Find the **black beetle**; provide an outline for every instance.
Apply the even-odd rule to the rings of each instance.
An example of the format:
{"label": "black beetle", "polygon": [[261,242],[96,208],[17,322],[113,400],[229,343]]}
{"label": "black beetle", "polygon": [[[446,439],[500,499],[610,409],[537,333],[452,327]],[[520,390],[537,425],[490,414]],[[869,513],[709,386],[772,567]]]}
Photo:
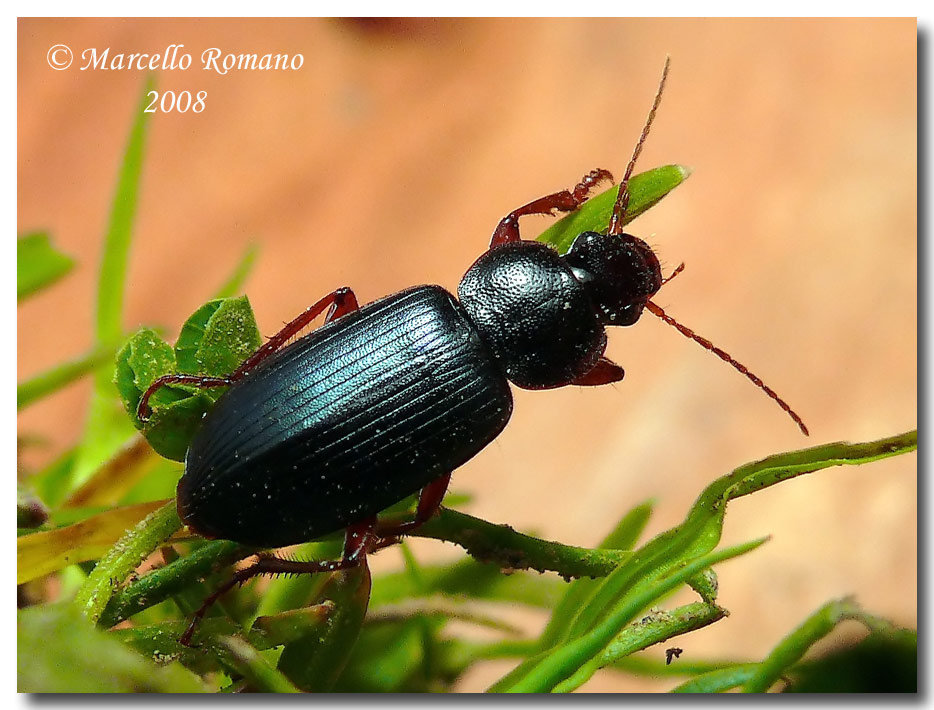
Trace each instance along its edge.
{"label": "black beetle", "polygon": [[[598,182],[613,179],[609,171],[594,169],[576,187],[537,199],[505,216],[492,235],[490,247],[468,270],[458,288],[458,299],[439,286],[417,286],[359,308],[350,288],[339,289],[305,310],[226,378],[179,374],[158,378],[141,397],[137,414],[145,420],[150,396],[162,385],[177,383],[229,387],[203,421],[189,447],[177,497],[180,518],[203,537],[227,539],[260,547],[279,547],[307,541],[340,530],[347,530],[342,560],[306,562],[263,556],[204,601],[181,641],[189,642],[196,621],[219,596],[236,584],[259,574],[312,573],[359,565],[368,553],[392,543],[438,511],[453,470],[477,454],[503,430],[512,412],[510,382],[528,390],[571,385],[600,385],[622,380],[624,370],[603,356],[607,342],[605,326],[634,324],[646,308],[744,373],[782,406],[807,434],[799,417],[777,395],[729,355],[675,321],[649,299],[665,284],[658,260],[646,242],[622,232],[629,200],[628,183],[660,101],[668,71],[667,60],[655,100],[622,181],[607,233],[584,232],[563,256],[545,244],[520,240],[519,216],[574,211]],[[377,524],[376,513],[420,490],[414,520],[389,527]],[[291,339],[327,309],[324,326],[290,344]]]}

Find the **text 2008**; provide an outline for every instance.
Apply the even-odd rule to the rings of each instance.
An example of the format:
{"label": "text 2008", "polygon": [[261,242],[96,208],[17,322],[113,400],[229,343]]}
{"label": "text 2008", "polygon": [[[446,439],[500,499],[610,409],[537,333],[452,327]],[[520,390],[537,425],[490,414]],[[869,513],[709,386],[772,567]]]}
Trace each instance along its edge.
{"label": "text 2008", "polygon": [[191,112],[200,113],[204,111],[207,91],[203,90],[199,91],[193,96],[191,92],[187,90],[177,92],[169,90],[159,92],[154,90],[148,92],[147,96],[152,99],[143,112],[150,113],[161,112],[166,113],[174,111],[181,113]]}

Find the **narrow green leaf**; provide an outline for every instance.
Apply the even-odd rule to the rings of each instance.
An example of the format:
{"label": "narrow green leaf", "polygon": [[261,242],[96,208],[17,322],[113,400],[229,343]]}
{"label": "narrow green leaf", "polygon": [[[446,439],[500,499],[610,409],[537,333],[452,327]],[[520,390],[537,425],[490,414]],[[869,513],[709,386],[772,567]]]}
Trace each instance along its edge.
{"label": "narrow green leaf", "polygon": [[74,604],[87,618],[94,622],[98,621],[115,591],[138,565],[150,554],[173,535],[181,526],[173,500],[149,515],[129,532],[100,560],[75,598]]}
{"label": "narrow green leaf", "polygon": [[[145,83],[122,162],[111,210],[109,225],[105,239],[98,283],[95,337],[98,346],[119,342],[123,336],[122,313],[127,265],[143,160],[143,151],[149,115],[144,111],[148,93],[154,86],[151,77]],[[111,373],[103,369],[95,373],[94,386],[84,433],[71,477],[69,488],[82,484],[101,463],[111,457],[115,451],[129,439],[133,432],[132,424],[122,415],[114,400]]]}
{"label": "narrow green leaf", "polygon": [[214,298],[227,298],[241,295],[243,285],[251,272],[256,260],[258,253],[258,246],[250,243],[247,247],[241,259],[225,283],[216,292]]}
{"label": "narrow green leaf", "polygon": [[230,636],[222,639],[234,658],[236,668],[248,681],[251,691],[269,693],[300,693],[301,691],[297,688],[279,671],[270,665],[250,644],[239,638]]}
{"label": "narrow green leaf", "polygon": [[60,252],[51,244],[49,235],[44,232],[34,232],[19,237],[17,241],[17,302],[49,286],[61,278],[73,268],[74,262],[71,258]]}
{"label": "narrow green leaf", "polygon": [[97,347],[88,353],[73,360],[63,363],[30,378],[17,385],[17,410],[21,410],[32,403],[61,389],[96,369],[100,365],[112,361],[116,349],[112,346],[106,347]]}
{"label": "narrow green leaf", "polygon": [[[585,600],[592,594],[599,584],[598,580],[582,578],[576,580],[569,585],[563,598],[555,608],[540,639],[541,650],[549,648],[567,635],[578,610],[583,606]],[[599,545],[599,549],[612,549],[629,550],[634,546],[648,521],[653,507],[653,501],[646,501],[627,512]]]}
{"label": "narrow green leaf", "polygon": [[552,692],[570,692],[578,688],[591,678],[595,672],[614,663],[631,654],[672,638],[707,626],[725,617],[727,611],[715,605],[698,602],[667,611],[652,612],[628,625],[607,645],[599,656],[589,661],[570,677],[556,686]]}
{"label": "narrow green leaf", "polygon": [[568,637],[579,635],[592,628],[624,594],[639,592],[640,584],[651,584],[654,576],[674,568],[683,561],[705,554],[719,543],[726,506],[729,501],[795,477],[838,465],[858,465],[913,451],[917,445],[917,432],[913,431],[873,442],[854,444],[839,442],[776,455],[740,467],[710,484],[702,493],[681,525],[662,533],[635,552],[629,560],[601,581],[574,619]]}
{"label": "narrow green leaf", "polygon": [[421,565],[420,571],[425,587],[417,588],[406,572],[382,574],[375,578],[370,603],[372,609],[410,599],[435,594],[523,604],[550,609],[554,607],[567,587],[567,583],[552,576],[542,575],[504,574],[498,565],[478,562],[469,556],[449,565]]}
{"label": "narrow green leaf", "polygon": [[142,171],[144,146],[150,115],[143,110],[147,99],[147,93],[153,90],[155,81],[150,77],[145,84],[124,155],[111,210],[109,227],[105,238],[98,289],[96,324],[97,342],[101,344],[117,341],[122,335],[122,312],[128,256],[138,199],[140,177]]}
{"label": "narrow green leaf", "polygon": [[192,553],[161,568],[150,571],[128,586],[115,593],[100,618],[100,625],[106,627],[112,626],[171,597],[201,579],[207,577],[252,554],[255,550],[230,541],[218,540],[208,542]]}
{"label": "narrow green leaf", "polygon": [[740,686],[749,681],[757,671],[759,663],[748,663],[710,671],[697,676],[673,689],[671,693],[720,693]]}
{"label": "narrow green leaf", "polygon": [[[553,246],[561,253],[565,253],[579,234],[588,231],[605,231],[608,226],[619,190],[619,186],[614,186],[584,203],[578,210],[562,218],[539,236],[538,240]],[[656,168],[633,176],[629,183],[630,200],[624,225],[628,223],[656,204],[672,190],[683,182],[691,173],[690,169],[679,165],[669,165]]]}
{"label": "narrow green leaf", "polygon": [[872,630],[892,628],[890,624],[864,612],[850,597],[828,602],[781,641],[766,658],[759,664],[752,675],[743,685],[743,693],[766,693],[770,687],[781,678],[788,668],[798,661],[813,644],[831,632],[839,622],[849,619],[859,621]]}
{"label": "narrow green leaf", "polygon": [[693,575],[715,564],[749,552],[765,542],[764,538],[747,543],[707,554],[683,565],[677,572],[644,588],[637,594],[632,595],[614,608],[608,617],[590,631],[581,636],[530,659],[489,689],[496,692],[549,692],[559,683],[568,678],[589,660],[598,656],[627,623],[633,620],[638,613],[660,597],[674,589]]}
{"label": "narrow green leaf", "polygon": [[321,633],[315,632],[308,637],[286,645],[279,660],[279,669],[296,685],[306,691],[325,692],[332,689],[348,660],[359,635],[366,613],[371,583],[369,570],[365,562],[361,566],[331,575],[326,596],[334,603],[334,612],[326,629]]}

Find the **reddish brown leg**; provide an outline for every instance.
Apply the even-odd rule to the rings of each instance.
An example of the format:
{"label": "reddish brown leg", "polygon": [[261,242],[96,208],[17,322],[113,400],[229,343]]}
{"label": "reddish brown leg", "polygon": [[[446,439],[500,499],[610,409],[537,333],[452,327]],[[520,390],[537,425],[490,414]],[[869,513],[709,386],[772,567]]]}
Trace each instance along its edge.
{"label": "reddish brown leg", "polygon": [[624,376],[624,369],[605,357],[601,357],[593,368],[589,371],[571,382],[570,384],[581,386],[596,386],[608,384],[622,380]]}
{"label": "reddish brown leg", "polygon": [[151,413],[148,403],[152,395],[163,386],[171,384],[187,384],[202,388],[209,388],[229,385],[246,375],[263,360],[281,347],[327,309],[325,324],[359,308],[356,298],[351,288],[342,287],[321,299],[287,324],[251,355],[232,373],[225,377],[207,376],[187,374],[175,374],[165,375],[155,380],[142,395],[138,404],[137,415],[141,421],[145,421]]}
{"label": "reddish brown leg", "polygon": [[311,574],[349,569],[360,565],[365,559],[368,552],[374,549],[379,541],[375,533],[376,518],[372,518],[346,529],[343,557],[339,560],[331,561],[304,561],[284,559],[271,556],[260,557],[255,563],[235,573],[231,579],[206,598],[194,615],[184,634],[179,639],[179,643],[189,647],[196,626],[213,604],[222,596],[235,586],[239,585],[256,576],[283,574]]}
{"label": "reddish brown leg", "polygon": [[522,216],[536,214],[552,214],[556,211],[571,212],[579,208],[594,187],[600,182],[606,180],[612,182],[614,178],[609,171],[597,168],[593,170],[585,176],[571,191],[565,190],[539,198],[515,210],[501,220],[491,238],[490,249],[505,243],[521,240],[517,220]]}
{"label": "reddish brown leg", "polygon": [[[426,485],[420,492],[417,506],[413,520],[386,527],[378,527],[376,532],[381,539],[381,543],[391,544],[400,536],[411,532],[426,522],[440,510],[441,504],[448,487],[451,477],[450,473]],[[380,547],[387,546],[380,543]]]}

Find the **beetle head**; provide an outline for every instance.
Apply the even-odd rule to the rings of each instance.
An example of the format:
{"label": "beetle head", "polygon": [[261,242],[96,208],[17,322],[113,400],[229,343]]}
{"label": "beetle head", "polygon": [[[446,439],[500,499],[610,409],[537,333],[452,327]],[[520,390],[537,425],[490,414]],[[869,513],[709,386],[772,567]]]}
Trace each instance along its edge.
{"label": "beetle head", "polygon": [[604,325],[632,325],[638,320],[647,302],[660,288],[663,280],[658,260],[651,248],[642,240],[628,234],[606,235],[595,232],[584,232],[577,237],[564,258],[577,280],[585,287]]}

